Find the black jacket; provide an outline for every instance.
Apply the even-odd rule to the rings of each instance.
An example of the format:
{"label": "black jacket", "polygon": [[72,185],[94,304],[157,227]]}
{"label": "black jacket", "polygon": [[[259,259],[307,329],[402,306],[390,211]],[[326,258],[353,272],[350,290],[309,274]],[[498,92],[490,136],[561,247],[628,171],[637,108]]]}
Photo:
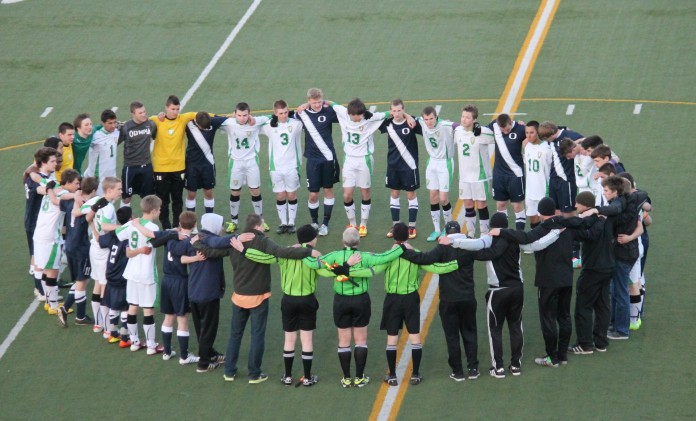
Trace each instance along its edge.
{"label": "black jacket", "polygon": [[439,295],[441,301],[450,302],[466,301],[475,300],[474,283],[474,270],[473,265],[476,252],[464,250],[438,244],[435,248],[427,252],[417,252],[413,250],[406,250],[400,257],[418,265],[426,265],[436,263],[445,263],[454,260],[458,260],[458,269],[455,271],[439,275]]}
{"label": "black jacket", "polygon": [[475,259],[486,261],[487,275],[489,288],[516,287],[521,287],[523,282],[520,264],[520,250],[518,244],[499,237],[494,237],[490,248],[482,249],[476,253]]}
{"label": "black jacket", "polygon": [[615,265],[614,248],[615,236],[614,225],[604,217],[595,215],[592,216],[585,218],[574,217],[570,218],[563,218],[556,221],[561,225],[576,229],[575,238],[583,242],[582,253],[582,258],[583,270],[585,269],[602,272],[613,272]]}

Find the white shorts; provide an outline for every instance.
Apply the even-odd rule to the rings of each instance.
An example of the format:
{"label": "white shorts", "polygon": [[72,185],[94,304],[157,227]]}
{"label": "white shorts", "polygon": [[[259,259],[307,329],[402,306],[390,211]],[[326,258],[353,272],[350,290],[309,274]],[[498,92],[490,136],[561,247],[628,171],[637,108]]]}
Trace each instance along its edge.
{"label": "white shorts", "polygon": [[260,172],[258,162],[256,159],[241,160],[235,160],[229,159],[229,186],[231,190],[240,190],[245,184],[250,188],[260,188]]}
{"label": "white shorts", "polygon": [[45,242],[34,240],[34,262],[36,266],[44,270],[57,269],[61,268],[62,246],[58,243],[54,242]]}
{"label": "white shorts", "polygon": [[540,200],[531,199],[528,197],[525,198],[526,215],[529,216],[539,216],[538,207]]}
{"label": "white shorts", "polygon": [[136,281],[127,280],[126,299],[129,304],[136,305],[142,308],[150,308],[154,306],[157,290],[157,283],[146,284]]}
{"label": "white shorts", "polygon": [[101,285],[107,285],[106,274],[107,264],[110,252],[110,249],[103,249],[91,243],[89,256],[91,265],[91,277]]}
{"label": "white shorts", "polygon": [[463,181],[459,181],[459,199],[467,199],[479,201],[487,201],[487,196],[486,181],[469,182]]}
{"label": "white shorts", "polygon": [[294,192],[298,190],[300,185],[300,179],[299,172],[297,168],[270,171],[272,190],[274,193],[287,192]]}
{"label": "white shorts", "polygon": [[452,160],[442,159],[430,159],[426,169],[426,188],[429,190],[437,190],[443,192],[449,192],[452,176]]}
{"label": "white shorts", "polygon": [[342,171],[343,187],[371,188],[371,178],[373,169],[372,165],[373,161],[371,155],[363,157],[358,157],[346,156],[344,162]]}

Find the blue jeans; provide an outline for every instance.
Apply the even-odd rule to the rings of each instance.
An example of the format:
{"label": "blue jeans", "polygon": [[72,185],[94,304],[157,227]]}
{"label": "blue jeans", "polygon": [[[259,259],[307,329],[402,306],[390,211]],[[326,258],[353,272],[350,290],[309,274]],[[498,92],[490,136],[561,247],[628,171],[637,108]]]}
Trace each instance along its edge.
{"label": "blue jeans", "polygon": [[633,265],[632,263],[617,260],[610,287],[611,301],[611,321],[614,331],[622,335],[629,336],[630,312],[630,300],[628,291],[630,282],[630,272]]}
{"label": "blue jeans", "polygon": [[261,367],[265,345],[265,334],[267,322],[269,304],[269,300],[264,300],[259,306],[249,309],[241,308],[232,302],[232,314],[230,334],[225,359],[225,375],[230,376],[236,375],[240,347],[247,321],[251,318],[251,336],[248,360],[248,378],[257,378],[261,373]]}

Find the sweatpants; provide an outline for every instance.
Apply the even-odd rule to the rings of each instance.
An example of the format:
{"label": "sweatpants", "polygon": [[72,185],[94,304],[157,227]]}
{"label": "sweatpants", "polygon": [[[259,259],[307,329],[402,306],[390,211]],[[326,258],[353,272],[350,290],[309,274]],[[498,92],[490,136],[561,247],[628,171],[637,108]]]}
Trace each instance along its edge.
{"label": "sweatpants", "polygon": [[472,296],[471,300],[454,302],[440,301],[439,306],[439,312],[446,341],[448,353],[448,362],[454,374],[464,374],[462,363],[460,339],[463,343],[469,369],[473,368],[478,369],[479,362],[477,356],[478,349],[476,316],[477,304],[476,298]]}
{"label": "sweatpants", "polygon": [[567,350],[570,340],[572,332],[572,324],[570,315],[570,311],[572,291],[572,286],[558,288],[538,287],[538,302],[540,321],[542,332],[545,344],[546,353],[555,364],[560,360],[567,361]]}
{"label": "sweatpants", "polygon": [[504,368],[503,359],[503,347],[502,332],[503,324],[507,321],[510,338],[511,354],[510,365],[520,368],[524,341],[523,337],[522,316],[524,301],[524,292],[522,284],[518,286],[510,287],[489,288],[486,294],[487,308],[487,317],[489,341],[492,361],[492,366],[497,369]]}
{"label": "sweatpants", "polygon": [[607,333],[610,317],[610,303],[609,292],[612,275],[611,270],[605,272],[583,269],[577,281],[576,290],[575,323],[577,339],[580,346],[590,348],[594,346],[602,348],[606,348],[608,344]]}

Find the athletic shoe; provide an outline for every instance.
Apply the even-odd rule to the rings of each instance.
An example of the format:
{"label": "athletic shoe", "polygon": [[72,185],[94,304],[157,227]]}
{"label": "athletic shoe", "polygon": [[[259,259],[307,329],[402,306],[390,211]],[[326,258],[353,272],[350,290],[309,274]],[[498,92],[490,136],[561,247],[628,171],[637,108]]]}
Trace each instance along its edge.
{"label": "athletic shoe", "polygon": [[[196,371],[198,373],[205,373],[211,371],[212,371],[220,367],[220,364],[211,362],[204,366],[198,365]],[[225,377],[225,381],[228,381],[226,375]],[[234,380],[234,376],[232,376],[233,381]]]}
{"label": "athletic shoe", "polygon": [[316,230],[320,229],[319,228],[319,227],[318,223],[314,222],[309,225]]}
{"label": "athletic shoe", "polygon": [[578,269],[582,268],[582,262],[581,258],[572,258],[572,263],[573,269]]}
{"label": "athletic shoe", "polygon": [[194,354],[189,352],[186,358],[180,358],[179,360],[179,364],[182,365],[187,365],[195,363],[197,363],[200,361],[200,357],[195,355]]}
{"label": "athletic shoe", "polygon": [[110,332],[105,329],[102,334],[102,335],[104,339],[108,339],[111,335]]}
{"label": "athletic shoe", "polygon": [[577,344],[568,348],[568,351],[574,353],[572,354],[581,355],[586,355],[593,354],[594,351],[590,348],[581,346],[582,345]]}
{"label": "athletic shoe", "polygon": [[270,230],[270,229],[269,225],[265,222],[263,224],[263,231],[265,232],[269,232]]}
{"label": "athletic shoe", "polygon": [[294,224],[290,224],[286,226],[286,233],[290,234],[294,234],[296,232],[296,228]]}
{"label": "athletic shoe", "polygon": [[352,386],[352,379],[349,377],[343,377],[340,382],[343,388],[353,387]]}
{"label": "athletic shoe", "polygon": [[513,376],[517,376],[521,375],[521,367],[518,367],[510,365],[508,368],[508,369],[511,373]]}
{"label": "athletic shoe", "polygon": [[409,239],[413,239],[417,237],[417,231],[415,227],[409,227],[408,230],[408,237]]}
{"label": "athletic shoe", "polygon": [[[44,310],[48,312],[50,310],[50,306],[49,303],[44,300]],[[62,302],[63,298],[60,296],[58,296],[58,304],[59,306],[63,304]],[[56,314],[54,313],[48,313],[51,314]]]}
{"label": "athletic shoe", "polygon": [[76,324],[74,325],[83,326],[92,326],[94,325],[94,321],[90,316],[86,315],[85,316],[85,317],[81,319],[76,318],[74,322]]}
{"label": "athletic shoe", "polygon": [[300,380],[302,385],[306,387],[310,387],[317,383],[318,381],[318,376],[316,375],[311,375],[309,378],[303,377]]}
{"label": "athletic shoe", "polygon": [[154,347],[148,347],[147,350],[147,355],[150,356],[155,355],[159,353],[163,353],[164,349],[164,346],[156,343]]}
{"label": "athletic shoe", "polygon": [[360,237],[366,237],[368,233],[367,231],[367,227],[364,225],[360,225],[359,228],[359,233]]}
{"label": "athletic shoe", "polygon": [[440,235],[440,232],[436,231],[434,231],[428,236],[427,241],[429,242],[433,242],[437,240]]}
{"label": "athletic shoe", "polygon": [[416,385],[420,384],[423,380],[423,377],[419,374],[413,374],[410,379],[410,384],[415,386]]}
{"label": "athletic shoe", "polygon": [[453,381],[461,382],[465,381],[467,377],[462,373],[458,373],[452,372],[449,376],[449,378],[455,380]]}
{"label": "athletic shoe", "polygon": [[636,322],[631,322],[629,328],[631,331],[639,330],[642,324],[642,320],[638,318]]}
{"label": "athletic shoe", "polygon": [[95,324],[94,323],[92,330],[95,333],[101,333],[103,331],[103,327],[99,325]]}
{"label": "athletic shoe", "polygon": [[370,379],[368,376],[363,375],[363,376],[359,378],[357,377],[354,378],[353,383],[354,386],[361,388],[365,386],[369,383]]}
{"label": "athletic shoe", "polygon": [[599,347],[595,346],[594,349],[595,351],[600,352],[602,353],[607,351],[607,348],[605,347]]}
{"label": "athletic shoe", "polygon": [[231,382],[235,381],[236,377],[236,373],[235,375],[228,375],[224,374],[223,377],[225,382]]}
{"label": "athletic shoe", "polygon": [[64,306],[60,306],[56,314],[60,325],[64,328],[67,328],[67,317],[68,313]]}
{"label": "athletic shoe", "polygon": [[398,386],[398,380],[396,375],[392,375],[388,374],[384,376],[384,382],[388,384],[390,386]]}
{"label": "athletic shoe", "polygon": [[553,362],[549,356],[545,356],[540,358],[537,358],[533,361],[538,365],[544,367],[558,368],[559,364],[557,363],[553,363]]}
{"label": "athletic shoe", "polygon": [[505,372],[503,368],[497,369],[493,367],[491,367],[489,371],[489,374],[493,377],[498,378],[496,379],[501,379],[505,378]]}
{"label": "athletic shoe", "polygon": [[387,238],[393,238],[393,229],[392,227],[386,235]]}
{"label": "athletic shoe", "polygon": [[251,384],[258,384],[263,382],[267,380],[268,379],[268,375],[265,373],[261,373],[257,376],[252,378],[249,378],[248,383]]}
{"label": "athletic shoe", "polygon": [[237,227],[237,223],[235,222],[228,222],[227,224],[226,222],[225,230],[227,233],[231,233],[235,232]]}
{"label": "athletic shoe", "polygon": [[479,370],[476,368],[469,368],[468,371],[468,379],[473,380],[479,378],[480,374]]}
{"label": "athletic shoe", "polygon": [[140,343],[131,343],[130,348],[131,352],[136,352],[145,347],[146,346]]}
{"label": "athletic shoe", "polygon": [[216,353],[210,358],[210,362],[219,363],[224,363],[225,361],[225,356],[224,354]]}
{"label": "athletic shoe", "polygon": [[630,338],[628,337],[630,336],[621,334],[615,331],[612,331],[607,334],[607,338],[609,339],[616,340],[626,340]]}
{"label": "athletic shoe", "polygon": [[283,376],[280,380],[282,384],[286,386],[290,386],[293,384],[293,380],[292,377],[288,376]]}
{"label": "athletic shoe", "polygon": [[177,354],[173,349],[170,354],[164,353],[162,353],[162,358],[164,361],[168,361],[173,357],[177,355]]}
{"label": "athletic shoe", "polygon": [[123,349],[128,348],[132,345],[132,342],[130,340],[126,340],[120,339],[119,343],[119,347]]}
{"label": "athletic shoe", "polygon": [[320,236],[324,236],[328,235],[329,231],[329,229],[327,225],[323,224],[319,227],[318,231],[318,235]]}
{"label": "athletic shoe", "polygon": [[34,294],[36,301],[43,302],[47,301],[45,295],[41,294],[38,289],[34,289]]}
{"label": "athletic shoe", "polygon": [[115,337],[111,335],[110,334],[108,339],[107,337],[107,343],[112,344],[121,342],[119,337]]}
{"label": "athletic shoe", "polygon": [[279,234],[283,234],[287,232],[287,225],[281,225],[277,228],[276,233]]}

